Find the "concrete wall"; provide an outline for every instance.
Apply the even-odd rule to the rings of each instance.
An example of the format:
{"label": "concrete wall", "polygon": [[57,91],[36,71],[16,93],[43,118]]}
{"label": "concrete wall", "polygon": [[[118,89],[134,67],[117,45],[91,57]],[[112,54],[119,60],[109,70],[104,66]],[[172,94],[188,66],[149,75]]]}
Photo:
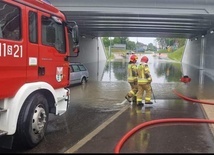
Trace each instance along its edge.
{"label": "concrete wall", "polygon": [[205,39],[206,39],[205,42],[204,58],[204,68],[207,70],[212,70],[213,73],[214,65],[214,34],[210,34],[208,35],[207,35]]}
{"label": "concrete wall", "polygon": [[98,81],[102,78],[102,74],[105,66],[106,60],[106,56],[104,51],[104,47],[102,43],[101,38],[80,38],[80,44],[79,42],[80,49],[79,56],[77,57],[73,57],[69,60],[72,62],[80,62],[82,63],[88,68],[89,72],[89,80],[94,80]]}
{"label": "concrete wall", "polygon": [[197,39],[199,40],[187,40],[186,47],[184,51],[183,57],[182,59],[182,63],[191,65],[195,67],[199,67],[200,66],[200,62],[201,48],[201,39]]}
{"label": "concrete wall", "polygon": [[185,50],[183,56],[182,63],[187,64],[193,66],[197,68],[203,69],[209,72],[214,69],[214,33],[209,33],[204,37],[198,37],[197,40],[194,38],[190,40],[187,41]]}
{"label": "concrete wall", "polygon": [[[214,67],[214,33],[207,32],[209,33],[203,37],[199,37],[196,41],[194,37],[192,40],[188,40],[186,46],[183,56],[182,63],[182,69],[183,75],[188,75],[195,82],[192,82],[193,83],[198,83],[199,88],[196,88],[199,89],[201,88],[199,87],[205,87],[204,85],[205,80],[208,81],[206,80],[214,79],[214,71],[213,73]],[[192,86],[193,88],[192,90],[196,89],[193,87],[195,87],[196,86]],[[192,84],[190,83],[189,88]],[[209,86],[205,86],[208,88],[209,88]],[[212,84],[212,82],[209,83]],[[200,92],[200,91],[201,90],[197,91]]]}

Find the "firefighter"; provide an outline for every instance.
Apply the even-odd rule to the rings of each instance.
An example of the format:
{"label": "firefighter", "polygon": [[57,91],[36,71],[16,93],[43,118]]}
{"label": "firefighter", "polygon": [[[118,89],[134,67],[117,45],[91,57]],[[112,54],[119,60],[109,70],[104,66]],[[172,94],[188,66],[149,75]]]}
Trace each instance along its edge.
{"label": "firefighter", "polygon": [[137,67],[136,63],[138,58],[135,54],[132,54],[130,57],[130,59],[127,70],[128,75],[127,76],[127,80],[129,83],[131,87],[131,90],[126,94],[125,98],[127,101],[135,103],[136,101],[137,86]]}
{"label": "firefighter", "polygon": [[138,78],[138,91],[136,95],[137,95],[137,105],[143,105],[142,101],[144,93],[144,91],[146,92],[145,97],[145,104],[153,104],[153,102],[151,102],[152,89],[151,87],[152,77],[151,77],[149,68],[147,63],[148,63],[149,60],[148,57],[144,56],[142,57],[140,62],[141,62],[138,66],[137,72],[138,70],[138,75],[137,80]]}

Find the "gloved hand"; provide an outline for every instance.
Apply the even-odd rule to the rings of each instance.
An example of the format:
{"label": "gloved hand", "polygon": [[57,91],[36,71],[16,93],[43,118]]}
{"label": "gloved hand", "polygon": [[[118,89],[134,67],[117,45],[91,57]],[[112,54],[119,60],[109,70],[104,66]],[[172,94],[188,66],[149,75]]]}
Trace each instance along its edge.
{"label": "gloved hand", "polygon": [[148,81],[147,84],[151,84],[151,81]]}
{"label": "gloved hand", "polygon": [[150,76],[148,79],[148,84],[151,84],[152,80]]}
{"label": "gloved hand", "polygon": [[149,74],[145,74],[146,79],[148,79],[150,77]]}

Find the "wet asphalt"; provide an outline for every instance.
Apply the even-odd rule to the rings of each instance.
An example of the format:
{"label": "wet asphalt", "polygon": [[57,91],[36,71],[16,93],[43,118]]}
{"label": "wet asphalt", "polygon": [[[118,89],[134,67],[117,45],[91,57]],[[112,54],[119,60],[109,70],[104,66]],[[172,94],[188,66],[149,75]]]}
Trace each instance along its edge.
{"label": "wet asphalt", "polygon": [[[125,94],[129,91],[130,87],[126,81],[125,73],[121,74],[114,74],[114,80],[108,81],[107,79],[98,81],[90,80],[84,85],[75,85],[70,87],[71,91],[71,102],[68,111],[64,114],[60,116],[50,115],[48,128],[44,140],[37,146],[30,150],[10,150],[0,149],[0,153],[114,153],[115,148],[123,137],[134,128],[146,122],[163,119],[172,118],[184,118],[207,119],[206,115],[201,104],[190,102],[183,100],[174,94],[172,90],[176,89],[183,94],[192,98],[198,98],[199,95],[210,99],[212,93],[210,88],[213,84],[213,80],[205,80],[203,85],[196,83],[199,81],[196,77],[188,84],[181,83],[179,80],[188,67],[182,68],[180,64],[167,59],[158,59],[150,56],[151,73],[153,77],[152,87],[153,89],[153,105],[138,106],[131,104],[124,99]],[[139,130],[130,136],[121,147],[120,153],[214,153],[214,139],[211,127],[206,123],[162,123],[157,125],[153,125]],[[124,63],[114,62],[104,73],[104,76],[109,73],[108,69],[111,70],[124,70]],[[197,75],[198,69],[193,70],[190,66],[191,70],[190,76]],[[206,79],[209,77],[205,75],[204,78]],[[209,89],[206,88],[208,84]]]}

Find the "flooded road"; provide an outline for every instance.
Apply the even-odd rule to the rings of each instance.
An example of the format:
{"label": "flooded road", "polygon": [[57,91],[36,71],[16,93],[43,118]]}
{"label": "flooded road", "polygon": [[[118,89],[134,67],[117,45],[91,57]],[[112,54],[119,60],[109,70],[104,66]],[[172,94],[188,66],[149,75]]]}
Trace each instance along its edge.
{"label": "flooded road", "polygon": [[[150,68],[151,75],[153,79],[153,82],[151,83],[158,83],[175,82],[179,82],[180,78],[182,75],[182,71],[181,64],[177,62],[171,60],[164,57],[165,58],[160,58],[157,56],[154,57],[152,54],[148,54],[146,55],[149,59],[149,60],[148,64]],[[125,59],[119,59],[112,62],[107,62],[105,67],[103,76],[101,80],[101,81],[105,81],[109,82],[109,81],[113,82],[120,81],[126,81],[127,79],[127,67],[129,60],[128,62],[128,57]],[[143,55],[138,54],[140,55],[136,64],[139,64],[140,59]]]}
{"label": "flooded road", "polygon": [[[121,138],[125,134],[136,126],[144,122],[157,119],[170,118],[206,118],[200,104],[187,102],[181,99],[172,92],[173,88],[177,90],[189,97],[200,99],[213,99],[211,88],[214,88],[214,84],[212,76],[205,71],[195,68],[170,60],[165,57],[158,58],[148,54],[149,60],[149,66],[153,80],[152,85],[154,95],[152,99],[155,104],[147,106],[139,107],[126,102],[124,98],[125,94],[129,91],[130,87],[126,80],[128,59],[120,59],[110,62],[102,62],[105,64],[102,71],[98,79],[97,74],[93,75],[89,67],[90,76],[87,85],[75,85],[70,87],[71,93],[71,102],[68,111],[61,116],[56,116],[50,115],[49,123],[44,140],[37,146],[30,150],[10,150],[0,149],[0,153],[65,153],[113,153],[116,145]],[[121,150],[122,153],[214,153],[214,140],[212,132],[208,124],[181,124],[175,123],[171,125],[160,125],[141,130],[135,134],[126,142]],[[179,81],[183,75],[187,75],[192,78],[191,82],[186,84]]]}

